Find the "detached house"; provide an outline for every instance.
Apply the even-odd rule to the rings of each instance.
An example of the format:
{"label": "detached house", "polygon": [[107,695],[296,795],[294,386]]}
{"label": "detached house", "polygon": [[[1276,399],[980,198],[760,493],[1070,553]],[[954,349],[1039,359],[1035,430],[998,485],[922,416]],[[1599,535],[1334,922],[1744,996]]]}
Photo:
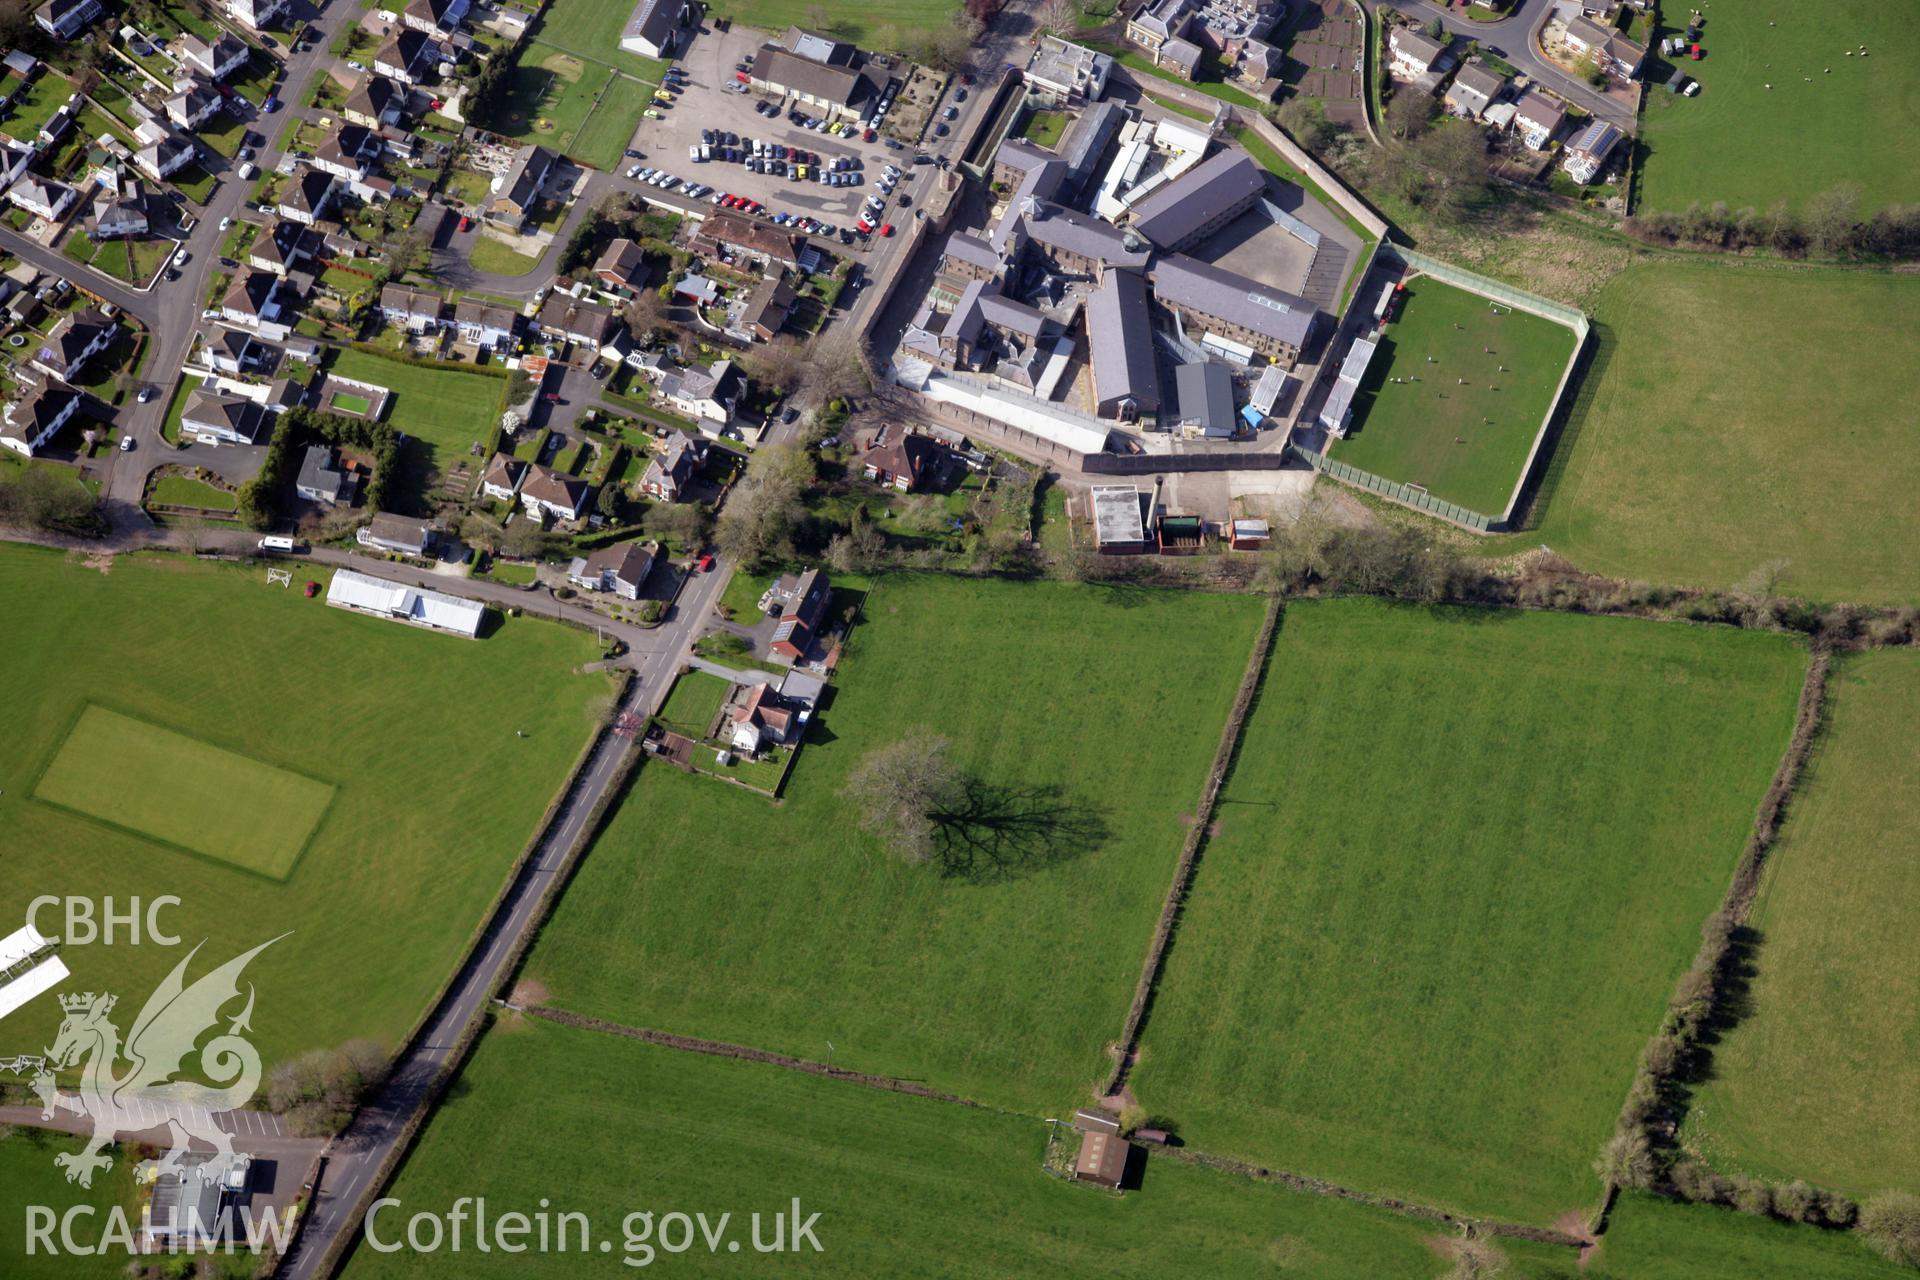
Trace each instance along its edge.
{"label": "detached house", "polygon": [[28,457],[34,456],[76,414],[82,399],[73,388],[49,379],[22,399],[8,404],[4,411],[4,420],[0,422],[0,445]]}
{"label": "detached house", "polygon": [[356,182],[366,177],[374,160],[383,150],[380,138],[364,126],[347,125],[337,129],[318,146],[310,163],[313,167],[345,181]]}
{"label": "detached house", "polygon": [[482,476],[481,491],[484,496],[512,504],[517,501],[519,491],[528,473],[528,464],[508,454],[496,453],[490,460]]}
{"label": "detached house", "polygon": [[283,276],[290,271],[302,269],[312,258],[318,246],[319,236],[301,223],[280,217],[256,236],[249,248],[249,264],[256,269]]}
{"label": "detached house", "polygon": [[614,240],[602,254],[593,267],[593,274],[602,284],[611,289],[631,289],[643,286],[648,277],[646,255],[637,243],[625,236]]}
{"label": "detached house", "polygon": [[588,487],[584,480],[557,472],[545,466],[535,464],[530,466],[520,491],[521,502],[526,511],[537,518],[551,517],[555,519],[577,520],[585,509]]}
{"label": "detached house", "polygon": [[671,436],[664,452],[651,459],[640,482],[641,491],[652,498],[672,502],[680,501],[707,456],[707,442],[676,431]]}
{"label": "detached house", "polygon": [[522,226],[535,208],[548,177],[558,158],[554,152],[536,144],[529,144],[518,151],[508,169],[494,181],[491,195],[484,206],[484,216],[516,229]]}
{"label": "detached house", "polygon": [[374,71],[407,86],[417,86],[435,75],[444,55],[437,43],[419,30],[403,27],[376,53],[372,64]]}
{"label": "detached house", "polygon": [[97,307],[89,307],[62,318],[49,333],[32,358],[31,365],[48,376],[66,382],[76,382],[89,362],[112,345],[119,333],[117,322]]}
{"label": "detached house", "polygon": [[1446,45],[1413,28],[1395,25],[1389,31],[1389,46],[1394,74],[1405,79],[1417,79],[1429,73],[1445,51]]}
{"label": "detached house", "polygon": [[360,545],[391,553],[419,558],[425,556],[435,542],[435,531],[425,520],[381,512],[374,515],[370,524],[356,531],[356,540]]}
{"label": "detached house", "polygon": [[48,0],[34,12],[34,22],[51,37],[64,42],[75,40],[95,21],[104,14],[105,10],[99,0]]}
{"label": "detached house", "polygon": [[611,341],[622,325],[610,308],[556,292],[546,299],[535,318],[535,325],[542,335],[550,340],[560,339],[584,345],[596,351]]}
{"label": "detached house", "polygon": [[861,460],[863,473],[868,479],[905,493],[915,492],[938,477],[946,449],[932,438],[909,429],[882,428]]}
{"label": "detached house", "polygon": [[731,360],[723,359],[705,369],[683,369],[662,378],[658,384],[663,397],[674,409],[698,418],[724,424],[732,419],[738,399],[744,388],[744,378]]}
{"label": "detached house", "polygon": [[145,188],[136,180],[131,180],[117,193],[104,186],[99,188],[92,207],[90,233],[96,241],[135,236],[145,236],[151,231]]}
{"label": "detached house", "polygon": [[1627,81],[1637,76],[1645,62],[1647,51],[1645,47],[1629,39],[1613,28],[1586,16],[1573,18],[1566,26],[1565,45],[1575,53],[1592,57],[1601,70],[1616,80]]}
{"label": "detached house", "polygon": [[188,34],[178,37],[174,52],[192,69],[198,71],[216,82],[222,81],[246,65],[251,55],[250,47],[231,33],[223,32],[211,43],[196,35]]}
{"label": "detached house", "polygon": [[760,341],[771,341],[786,325],[797,302],[797,293],[785,282],[784,273],[775,273],[764,278],[747,300],[741,315],[740,325]]}
{"label": "detached house", "polygon": [[783,575],[762,599],[763,608],[770,612],[777,608],[780,614],[769,647],[771,652],[790,661],[802,660],[811,647],[815,634],[825,617],[831,594],[830,581],[822,570],[815,568],[798,575]]}
{"label": "detached house", "polygon": [[135,131],[135,139],[140,145],[133,155],[133,164],[155,181],[165,180],[195,160],[195,149],[191,141],[183,136],[172,133],[156,121],[150,120],[141,124]]}
{"label": "detached house", "polygon": [[523,318],[520,312],[503,306],[463,298],[455,307],[455,325],[462,342],[482,348],[504,350],[512,346],[518,335]]}
{"label": "detached house", "polygon": [[249,328],[258,328],[262,323],[279,324],[283,318],[283,308],[279,296],[283,278],[264,271],[251,271],[236,275],[221,303],[222,317],[230,322]]}
{"label": "detached house", "polygon": [[731,731],[730,740],[734,749],[749,756],[757,755],[764,747],[784,744],[795,737],[800,718],[798,709],[788,705],[769,681],[750,685],[741,703],[730,708]]}
{"label": "detached house", "polygon": [[214,445],[231,444],[250,445],[264,443],[271,430],[273,415],[251,400],[197,389],[190,394],[181,416],[181,433],[197,442]]}
{"label": "detached house", "polygon": [[584,558],[576,558],[571,562],[568,572],[569,581],[582,590],[611,593],[627,600],[638,600],[653,563],[653,555],[635,540],[603,548]]}
{"label": "detached house", "polygon": [[289,0],[227,0],[225,7],[228,15],[238,22],[257,32],[273,24],[288,8]]}
{"label": "detached house", "polygon": [[1526,146],[1535,151],[1545,150],[1561,127],[1566,117],[1566,104],[1538,90],[1531,88],[1517,101],[1514,124]]}
{"label": "detached house", "polygon": [[1462,67],[1445,94],[1444,104],[1449,112],[1467,119],[1479,120],[1505,89],[1506,78],[1479,61],[1474,59]]}
{"label": "detached house", "polygon": [[1613,125],[1596,121],[1584,128],[1567,143],[1563,156],[1563,165],[1567,172],[1575,181],[1585,184],[1594,182],[1604,169],[1609,158],[1623,136]]}
{"label": "detached house", "polygon": [[352,497],[352,482],[347,472],[337,464],[334,450],[329,445],[317,444],[306,447],[296,481],[296,491],[300,496],[326,506],[335,505]]}
{"label": "detached house", "polygon": [[185,129],[196,129],[223,110],[225,99],[204,80],[190,76],[178,80],[175,85],[175,92],[166,99],[164,106],[169,120],[178,127]]}

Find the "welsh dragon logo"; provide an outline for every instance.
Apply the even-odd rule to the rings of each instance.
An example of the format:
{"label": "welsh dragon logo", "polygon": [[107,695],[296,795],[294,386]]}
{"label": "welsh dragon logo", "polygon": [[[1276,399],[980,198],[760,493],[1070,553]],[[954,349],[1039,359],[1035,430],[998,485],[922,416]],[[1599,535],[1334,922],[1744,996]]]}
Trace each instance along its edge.
{"label": "welsh dragon logo", "polygon": [[[83,1151],[55,1156],[68,1180],[90,1188],[94,1174],[112,1165],[112,1157],[101,1153],[124,1132],[136,1132],[165,1123],[172,1143],[161,1168],[176,1169],[196,1138],[213,1147],[222,1161],[232,1158],[231,1138],[215,1124],[213,1113],[240,1107],[252,1098],[261,1078],[261,1061],[255,1048],[240,1033],[250,1030],[255,991],[247,983],[245,1008],[199,1050],[199,1072],[220,1087],[172,1079],[194,1052],[200,1037],[220,1021],[222,1009],[241,995],[239,978],[246,965],[278,937],[238,956],[187,986],[183,977],[199,946],[187,955],[150,996],[123,1041],[110,1017],[118,998],[112,994],[91,992],[59,997],[66,1016],[33,1084],[47,1120],[62,1110],[91,1117],[95,1131]],[[57,1091],[53,1072],[83,1062],[77,1095]]]}

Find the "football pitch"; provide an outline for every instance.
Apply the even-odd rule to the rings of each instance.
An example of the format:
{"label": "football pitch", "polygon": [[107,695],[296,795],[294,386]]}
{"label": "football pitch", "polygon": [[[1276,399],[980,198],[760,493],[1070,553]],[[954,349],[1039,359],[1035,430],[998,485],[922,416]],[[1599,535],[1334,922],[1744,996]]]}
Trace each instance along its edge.
{"label": "football pitch", "polygon": [[1641,1049],[1722,894],[1789,733],[1807,655],[1781,636],[1562,614],[1423,609],[1349,600],[1290,604],[1143,1036],[1133,1090],[1147,1111],[1172,1117],[1191,1146],[1426,1204],[1541,1225],[1595,1202],[1594,1154],[1611,1129]]}
{"label": "football pitch", "polygon": [[330,805],[336,790],[329,784],[96,705],[87,705],[34,789],[34,797],[136,833],[279,880],[290,871]]}
{"label": "football pitch", "polygon": [[1328,454],[1340,461],[1387,479],[1423,488],[1432,495],[1492,518],[1506,509],[1574,348],[1576,336],[1566,327],[1425,275],[1408,281],[1355,398],[1349,437],[1332,443]]}

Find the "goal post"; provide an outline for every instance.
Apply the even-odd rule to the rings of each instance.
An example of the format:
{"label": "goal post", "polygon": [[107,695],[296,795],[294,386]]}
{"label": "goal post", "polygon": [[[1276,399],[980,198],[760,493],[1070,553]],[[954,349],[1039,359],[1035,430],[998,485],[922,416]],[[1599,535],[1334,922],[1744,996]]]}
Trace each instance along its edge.
{"label": "goal post", "polygon": [[284,568],[267,568],[266,573],[268,586],[277,584],[290,589],[291,583],[291,570]]}

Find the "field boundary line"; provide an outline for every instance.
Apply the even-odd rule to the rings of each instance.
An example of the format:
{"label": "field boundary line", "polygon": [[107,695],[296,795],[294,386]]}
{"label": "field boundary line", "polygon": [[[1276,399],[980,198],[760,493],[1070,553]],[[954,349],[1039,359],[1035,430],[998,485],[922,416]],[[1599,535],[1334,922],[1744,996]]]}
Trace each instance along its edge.
{"label": "field boundary line", "polygon": [[1124,1086],[1170,946],[1172,937],[1223,788],[1237,754],[1244,722],[1264,677],[1274,637],[1284,611],[1279,596],[1272,596],[1222,733],[1194,819],[1180,853],[1114,1055],[1114,1064],[1101,1095],[1111,1096]]}

